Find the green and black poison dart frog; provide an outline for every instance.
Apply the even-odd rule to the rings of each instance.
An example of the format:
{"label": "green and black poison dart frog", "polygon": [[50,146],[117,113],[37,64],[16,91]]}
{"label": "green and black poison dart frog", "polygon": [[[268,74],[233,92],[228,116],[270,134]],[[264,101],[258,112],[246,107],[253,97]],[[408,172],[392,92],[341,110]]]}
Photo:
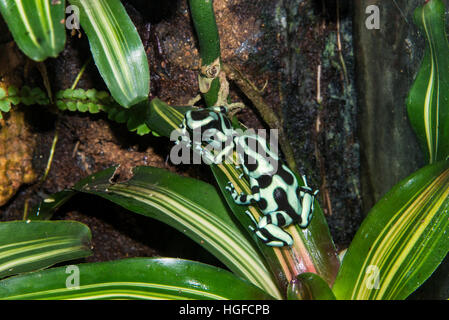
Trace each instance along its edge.
{"label": "green and black poison dart frog", "polygon": [[[182,123],[180,127],[182,135],[180,140],[174,143],[185,142],[189,148],[193,146],[193,149],[201,154],[208,162],[219,163],[223,161],[224,157],[231,156],[234,145],[232,138],[233,136],[233,130],[231,122],[226,116],[227,108],[222,106],[218,106],[205,109],[189,110],[185,115]],[[211,152],[210,148],[220,151],[215,155]],[[205,141],[210,147],[202,147]]]}
{"label": "green and black poison dart frog", "polygon": [[[245,134],[234,137],[238,158],[245,174],[249,179],[252,195],[242,193],[238,194],[230,181],[226,188],[237,204],[248,205],[252,202],[256,203],[264,215],[258,222],[247,209],[247,213],[257,228],[249,227],[267,246],[280,247],[293,244],[293,238],[283,228],[296,223],[302,228],[306,228],[311,220],[314,208],[314,200],[318,190],[314,191],[308,186],[305,176],[303,176],[305,186],[299,186],[296,176],[286,165],[282,163],[278,156],[268,148],[265,138],[254,134]],[[277,161],[277,168],[272,164]]]}

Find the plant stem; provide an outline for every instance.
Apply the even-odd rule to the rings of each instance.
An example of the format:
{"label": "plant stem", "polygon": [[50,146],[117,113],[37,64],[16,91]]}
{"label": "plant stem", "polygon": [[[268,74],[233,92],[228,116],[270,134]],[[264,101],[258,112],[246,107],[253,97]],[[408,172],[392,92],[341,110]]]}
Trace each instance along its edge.
{"label": "plant stem", "polygon": [[55,132],[51,149],[50,148],[50,153],[45,172],[40,181],[40,183],[43,183],[46,179],[47,178],[50,171],[52,162],[54,157],[55,150],[58,139],[58,124],[56,124]]}
{"label": "plant stem", "polygon": [[[217,102],[220,85],[218,75],[221,65],[220,54],[221,56],[220,41],[213,8],[213,0],[189,0],[190,9],[194,26],[197,34],[200,49],[201,69],[199,81],[208,81],[212,80],[210,87],[207,92],[203,92],[203,97],[206,102],[207,106],[213,106]],[[218,60],[218,71],[213,73],[212,77],[206,73],[207,67],[212,65]]]}
{"label": "plant stem", "polygon": [[92,59],[92,57],[89,57],[89,58],[82,67],[79,72],[73,84],[72,85],[71,90],[74,90],[78,84],[82,76],[83,75],[86,68]]}

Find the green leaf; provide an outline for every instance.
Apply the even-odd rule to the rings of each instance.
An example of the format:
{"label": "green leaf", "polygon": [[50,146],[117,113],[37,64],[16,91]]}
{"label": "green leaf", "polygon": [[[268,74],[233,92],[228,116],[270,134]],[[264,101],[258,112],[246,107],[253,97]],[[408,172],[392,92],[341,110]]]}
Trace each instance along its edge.
{"label": "green leaf", "polygon": [[5,98],[6,96],[6,92],[4,88],[0,87],[0,100]]}
{"label": "green leaf", "polygon": [[407,107],[408,113],[412,126],[416,133],[419,141],[430,163],[446,159],[449,154],[449,46],[445,30],[445,6],[441,0],[431,0],[415,10],[415,23],[419,26],[426,38],[427,45],[422,63],[417,76],[408,96],[407,103]]}
{"label": "green leaf", "polygon": [[66,221],[17,221],[13,222],[4,222],[0,223],[0,278],[15,274],[44,268],[60,262],[76,259],[90,255],[90,249],[89,249],[91,237],[90,230],[84,225],[78,222]]}
{"label": "green leaf", "polygon": [[147,57],[143,45],[135,27],[123,6],[119,0],[98,0],[94,1],[86,0],[70,0],[70,2],[80,8],[80,21],[82,27],[88,36],[93,56],[100,73],[109,89],[114,99],[121,105],[127,108],[148,98],[150,77]]}
{"label": "green leaf", "polygon": [[447,254],[449,250],[449,160],[427,166],[400,182],[375,205],[366,218],[358,231],[345,256],[334,286],[333,290],[338,299],[405,299],[431,275]]}
{"label": "green leaf", "polygon": [[181,125],[185,113],[193,107],[174,107],[170,106],[164,102],[156,98],[151,100],[149,108],[147,108],[147,113],[145,117],[145,122],[150,129],[156,132],[161,136],[170,137],[173,131],[179,129],[180,123]]}
{"label": "green leaf", "polygon": [[11,106],[9,102],[5,100],[1,100],[3,101],[0,101],[0,111],[5,112],[9,112],[11,108]]}
{"label": "green leaf", "polygon": [[67,287],[68,277],[72,274],[66,266],[9,278],[0,282],[0,299],[18,300],[23,299],[31,300],[40,299],[82,299],[86,300],[97,299],[162,299],[166,300],[183,299],[197,299],[220,300],[224,299],[237,300],[268,300],[272,298],[261,290],[248,282],[239,278],[227,271],[201,263],[186,260],[166,258],[134,258],[107,262],[83,264],[77,265],[80,279],[79,285],[75,287]]}
{"label": "green leaf", "polygon": [[288,289],[287,296],[289,300],[336,300],[336,298],[326,281],[325,281],[315,273],[303,273],[296,278],[290,282]]}
{"label": "green leaf", "polygon": [[64,49],[66,38],[65,26],[64,22],[65,16],[65,0],[61,0],[54,3],[52,0],[0,0],[0,11],[10,30],[14,39],[19,47],[27,56],[36,61],[42,61],[49,57],[57,57],[60,52]]}
{"label": "green leaf", "polygon": [[214,187],[199,180],[183,177],[162,169],[149,167],[137,167],[134,171],[134,176],[128,181],[121,183],[113,183],[114,172],[113,168],[100,172],[81,181],[74,187],[75,190],[100,196],[120,205],[129,210],[167,223],[193,239],[213,254],[233,271],[263,289],[274,297],[280,298],[280,294],[271,276],[258,252],[243,234],[233,221]]}

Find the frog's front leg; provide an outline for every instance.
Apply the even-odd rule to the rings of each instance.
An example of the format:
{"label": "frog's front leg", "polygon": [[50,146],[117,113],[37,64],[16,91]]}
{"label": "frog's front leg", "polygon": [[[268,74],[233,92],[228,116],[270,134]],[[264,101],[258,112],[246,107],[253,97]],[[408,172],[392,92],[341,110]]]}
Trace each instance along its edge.
{"label": "frog's front leg", "polygon": [[279,226],[273,223],[270,223],[274,217],[278,216],[278,212],[274,212],[267,216],[264,216],[260,219],[256,229],[253,230],[258,238],[260,238],[265,244],[269,246],[276,247],[290,246],[293,244],[293,240],[290,234],[288,233]]}
{"label": "frog's front leg", "polygon": [[256,201],[256,202],[260,200],[260,195],[261,194],[257,193],[251,195],[243,193],[243,192],[239,194],[236,190],[233,184],[229,181],[227,186],[224,188],[227,190],[231,193],[231,195],[236,203],[240,205],[249,205],[252,201]]}

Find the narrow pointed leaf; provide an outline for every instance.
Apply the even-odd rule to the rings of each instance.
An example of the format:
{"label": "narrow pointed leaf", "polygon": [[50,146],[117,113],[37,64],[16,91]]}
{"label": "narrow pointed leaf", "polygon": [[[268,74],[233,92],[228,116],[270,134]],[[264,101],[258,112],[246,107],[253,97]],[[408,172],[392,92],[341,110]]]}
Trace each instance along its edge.
{"label": "narrow pointed leaf", "polygon": [[0,11],[10,30],[16,43],[23,52],[30,58],[36,61],[42,61],[49,57],[56,57],[64,48],[66,40],[66,34],[64,21],[65,17],[65,0],[61,0],[54,3],[50,0],[0,0]]}
{"label": "narrow pointed leaf", "polygon": [[[9,278],[0,282],[0,299],[8,299],[15,300],[24,299],[28,300],[43,299],[47,300],[58,299],[80,299],[84,300],[101,299],[162,299],[166,300],[183,299],[196,299],[221,300],[225,299],[242,300],[264,300],[272,298],[257,287],[225,270],[196,262],[185,260],[165,258],[134,258],[107,262],[83,264],[76,265],[77,269],[64,267],[56,268]],[[72,275],[79,274],[79,284],[74,286],[66,286],[68,277]]]}
{"label": "narrow pointed leaf", "polygon": [[149,90],[149,68],[146,54],[141,40],[134,25],[119,0],[70,0],[71,4],[78,6],[80,10],[80,20],[81,26],[88,36],[92,53],[97,66],[114,99],[122,106],[129,107],[148,98]]}
{"label": "narrow pointed leaf", "polygon": [[443,161],[423,168],[402,181],[383,197],[372,209],[358,231],[345,256],[334,286],[333,291],[338,299],[405,299],[431,275],[448,253],[449,249],[449,161]]}
{"label": "narrow pointed leaf", "polygon": [[295,279],[290,282],[287,295],[289,300],[336,300],[336,298],[326,281],[325,281],[315,273],[303,273]]}
{"label": "narrow pointed leaf", "polygon": [[260,255],[232,220],[215,188],[208,184],[194,179],[182,177],[162,169],[149,167],[137,167],[134,171],[134,176],[128,182],[114,183],[111,179],[114,175],[113,168],[101,172],[87,178],[76,185],[75,189],[79,191],[98,195],[118,204],[131,211],[160,220],[172,226],[190,237],[211,252],[233,271],[250,281],[275,297],[280,297],[278,290]]}
{"label": "narrow pointed leaf", "polygon": [[47,221],[43,222],[35,221],[31,222],[21,221],[16,221],[12,222],[4,222],[0,223],[0,278],[19,273],[36,270],[47,267],[60,262],[76,259],[90,255],[90,244],[91,236],[89,228],[81,223],[69,221]]}
{"label": "narrow pointed leaf", "polygon": [[449,155],[449,46],[445,30],[445,6],[441,0],[431,0],[415,10],[415,22],[419,27],[426,39],[427,44],[423,60],[417,76],[408,96],[407,103],[407,108],[410,121],[417,135],[419,141],[430,163],[441,160],[445,160]]}

